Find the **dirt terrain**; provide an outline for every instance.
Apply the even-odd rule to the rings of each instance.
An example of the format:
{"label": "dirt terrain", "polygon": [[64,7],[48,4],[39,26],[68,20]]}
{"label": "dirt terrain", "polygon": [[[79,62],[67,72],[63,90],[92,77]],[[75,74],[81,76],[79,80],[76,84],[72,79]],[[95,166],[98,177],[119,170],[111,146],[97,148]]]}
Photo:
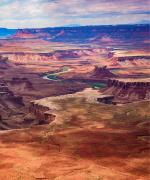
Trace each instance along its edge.
{"label": "dirt terrain", "polygon": [[[148,172],[149,170],[149,161],[147,158],[149,154],[148,135],[148,119],[147,117],[150,105],[149,102],[144,102],[130,107],[125,105],[123,107],[109,106],[100,105],[99,109],[95,109],[95,113],[99,113],[102,115],[97,118],[93,115],[89,118],[88,114],[83,116],[82,107],[74,105],[72,109],[74,113],[74,118],[72,121],[62,125],[34,127],[30,129],[18,130],[13,130],[1,133],[0,134],[1,157],[0,170],[0,179],[22,179],[26,180],[31,179],[62,179],[75,180],[80,179],[85,180],[90,179],[94,180],[101,179],[115,179],[119,180],[126,179],[138,179],[145,180],[149,178]],[[140,112],[140,117],[134,112]],[[106,114],[101,114],[99,110]],[[114,115],[113,112],[119,113]],[[74,104],[78,104],[75,100]],[[86,108],[91,108],[86,105]],[[116,108],[119,110],[116,112]],[[124,115],[124,109],[126,112]],[[67,103],[65,108],[67,108]]]}
{"label": "dirt terrain", "polygon": [[[147,38],[149,30],[147,25],[131,26],[101,26],[70,28],[18,29],[11,37],[0,39],[0,152],[0,179],[13,180],[47,179],[52,180],[109,180],[113,179],[118,180],[145,180],[149,179],[149,145],[150,93],[150,55],[148,49]],[[137,29],[139,33],[134,33]]]}

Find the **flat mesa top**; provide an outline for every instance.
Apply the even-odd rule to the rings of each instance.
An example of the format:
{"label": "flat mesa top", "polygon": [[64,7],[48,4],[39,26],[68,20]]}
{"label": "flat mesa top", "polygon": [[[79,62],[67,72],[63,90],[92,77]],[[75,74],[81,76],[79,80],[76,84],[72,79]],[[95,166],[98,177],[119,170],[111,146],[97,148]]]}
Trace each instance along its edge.
{"label": "flat mesa top", "polygon": [[116,80],[124,82],[150,82],[150,78],[138,78],[140,79],[134,78],[135,79],[131,78],[122,79],[124,78],[119,78],[117,79],[113,79]]}
{"label": "flat mesa top", "polygon": [[101,94],[100,95],[98,98],[100,99],[103,98],[114,98],[114,96],[112,95],[107,95],[103,94],[105,95]]}
{"label": "flat mesa top", "polygon": [[35,104],[41,105],[47,107],[49,107],[51,109],[59,109],[59,106],[57,105],[56,104],[54,101],[67,99],[70,98],[86,98],[88,102],[89,101],[92,102],[94,101],[95,103],[95,99],[97,99],[100,95],[101,97],[101,93],[97,90],[95,90],[91,88],[87,88],[83,90],[84,91],[73,93],[74,94],[70,94],[58,96],[47,97],[39,100],[37,100],[31,101]]}

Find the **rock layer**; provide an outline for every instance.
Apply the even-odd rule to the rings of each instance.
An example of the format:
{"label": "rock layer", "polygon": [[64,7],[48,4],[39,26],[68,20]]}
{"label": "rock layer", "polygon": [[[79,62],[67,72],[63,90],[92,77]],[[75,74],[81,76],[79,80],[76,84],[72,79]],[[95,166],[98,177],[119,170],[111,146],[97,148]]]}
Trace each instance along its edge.
{"label": "rock layer", "polygon": [[104,78],[110,78],[115,77],[117,76],[108,70],[110,69],[107,69],[107,66],[99,67],[100,66],[95,66],[94,70],[92,71],[91,76],[92,77],[101,78],[99,79]]}
{"label": "rock layer", "polygon": [[132,101],[145,100],[150,99],[150,82],[125,82],[117,80],[108,80],[108,86],[104,92],[104,93],[112,95],[114,95],[116,100],[120,100],[132,102]]}
{"label": "rock layer", "polygon": [[48,107],[34,103],[35,102],[31,102],[30,104],[29,111],[33,114],[34,114],[36,118],[39,122],[39,124],[48,124],[54,120],[55,119],[55,115],[51,113],[49,107]]}

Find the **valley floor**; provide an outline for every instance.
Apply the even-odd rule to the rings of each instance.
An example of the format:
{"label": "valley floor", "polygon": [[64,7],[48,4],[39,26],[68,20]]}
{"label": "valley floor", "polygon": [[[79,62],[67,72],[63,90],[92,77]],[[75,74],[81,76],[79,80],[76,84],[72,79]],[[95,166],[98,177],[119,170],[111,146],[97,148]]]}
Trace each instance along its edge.
{"label": "valley floor", "polygon": [[79,127],[70,127],[62,130],[60,129],[55,132],[51,132],[48,126],[41,126],[28,129],[4,131],[0,132],[0,179],[11,180],[30,180],[38,179],[61,180],[108,180],[112,179],[119,180],[145,180],[149,178],[148,173],[148,165],[149,147],[146,138],[148,134],[147,130],[142,128],[126,128],[106,126],[105,124],[97,122],[93,123],[88,122],[86,125]]}
{"label": "valley floor", "polygon": [[[99,27],[86,27],[93,37],[89,42],[89,37],[79,36],[82,31],[78,33],[78,27],[76,31],[68,30],[64,34],[56,32],[52,39],[51,35],[45,39],[45,34],[39,33],[35,36],[29,31],[26,35],[27,29],[24,34],[23,31],[7,39],[0,39],[0,94],[0,180],[146,180],[150,179],[149,159],[150,155],[149,136],[150,103],[149,99],[150,95],[149,81],[150,75],[150,57],[148,47],[147,39],[149,32],[147,26],[143,27],[138,25],[129,31],[127,26],[123,31],[122,27],[111,26],[119,30],[114,32],[114,38],[109,38],[110,33],[99,33]],[[99,103],[97,101],[101,93],[122,98],[127,98],[128,105],[116,100],[116,105]],[[103,91],[109,79],[117,80],[112,82],[107,91]],[[50,119],[50,121],[44,121],[48,115],[54,115],[56,119]],[[72,42],[67,33],[69,32],[75,35]],[[80,41],[72,43],[78,36]],[[129,94],[134,98],[129,101]],[[137,28],[139,33],[133,34]],[[138,83],[144,79],[145,83]],[[138,97],[142,94],[142,100]],[[128,85],[132,85],[130,89]],[[88,88],[92,87],[92,91]],[[60,108],[52,108],[56,106]],[[45,114],[48,110],[49,114]],[[86,89],[84,93],[81,92]]]}

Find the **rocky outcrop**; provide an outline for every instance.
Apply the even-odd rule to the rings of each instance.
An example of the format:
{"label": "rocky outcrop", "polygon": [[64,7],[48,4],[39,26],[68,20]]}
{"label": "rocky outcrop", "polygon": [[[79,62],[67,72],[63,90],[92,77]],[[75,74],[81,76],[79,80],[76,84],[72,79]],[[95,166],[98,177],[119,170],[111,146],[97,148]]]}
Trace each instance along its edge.
{"label": "rocky outcrop", "polygon": [[22,105],[20,106],[24,105],[23,102],[23,98],[20,96],[18,96],[14,95],[14,94],[8,87],[5,83],[1,82],[0,85],[0,98],[1,104],[3,101],[3,104],[8,104],[6,105],[7,107],[9,103],[7,102],[11,102],[10,103],[15,105],[13,106],[18,105]]}
{"label": "rocky outcrop", "polygon": [[109,66],[112,67],[124,68],[135,67],[146,67],[150,66],[150,56],[129,56],[115,57],[115,56],[110,59],[110,63]]}
{"label": "rocky outcrop", "polygon": [[18,29],[15,35],[12,36],[13,39],[30,39],[45,38],[49,38],[52,36],[46,32],[42,31],[42,29],[29,29],[31,30],[27,29]]}
{"label": "rocky outcrop", "polygon": [[94,78],[102,79],[103,78],[110,78],[115,77],[117,76],[108,70],[110,69],[107,69],[107,66],[99,67],[100,66],[95,66],[94,70],[91,72],[91,77]]}
{"label": "rocky outcrop", "polygon": [[2,57],[0,54],[0,69],[4,69],[2,70],[7,69],[9,68],[8,58],[6,57]]}
{"label": "rocky outcrop", "polygon": [[[10,90],[5,82],[0,82],[0,129],[6,130],[4,129],[9,129],[10,127],[14,128],[18,127],[15,125],[18,123],[14,123],[13,125],[13,115],[17,122],[18,118],[18,117],[22,120],[23,119],[21,113],[18,113],[18,112],[20,109],[24,107],[23,98],[21,96],[17,96]],[[18,114],[18,116],[16,115]]]}
{"label": "rocky outcrop", "polygon": [[20,95],[18,96],[22,96],[26,93],[32,93],[30,92],[34,90],[34,87],[31,81],[30,82],[28,78],[24,78],[14,77],[12,78],[5,81],[5,82],[10,91],[15,92],[13,93]]}
{"label": "rocky outcrop", "polygon": [[150,82],[127,82],[116,80],[108,80],[108,87],[105,89],[104,94],[114,95],[115,96],[115,100],[121,100],[127,102],[129,102],[141,100],[145,100],[150,99]]}
{"label": "rocky outcrop", "polygon": [[25,64],[23,63],[31,64],[29,63],[34,64],[38,64],[43,63],[49,61],[53,59],[53,54],[51,53],[24,53],[20,52],[22,53],[7,53],[3,54],[4,56],[9,58],[11,62],[15,63],[16,65]]}
{"label": "rocky outcrop", "polygon": [[[6,85],[10,83],[7,81],[8,82],[2,81],[4,82],[0,82],[0,130],[16,129],[21,128],[27,128],[36,125],[43,124],[47,124],[49,123],[52,116],[50,116],[47,114],[43,115],[43,112],[50,109],[47,108],[35,107],[30,106],[30,113],[28,110],[27,103],[25,107],[24,103],[23,98],[22,96],[15,95],[12,89],[10,90],[8,85]],[[13,78],[13,82],[14,80],[16,83],[16,85],[18,81],[27,81],[27,79],[25,78]]]}
{"label": "rocky outcrop", "polygon": [[16,91],[26,91],[33,90],[34,89],[33,85],[29,80],[28,78],[23,78],[13,77],[12,79],[7,81],[8,86],[12,89]]}
{"label": "rocky outcrop", "polygon": [[49,108],[49,107],[38,104],[34,103],[36,102],[32,102],[30,103],[29,112],[33,114],[34,114],[34,115],[39,122],[39,124],[48,124],[54,120],[55,118],[56,117],[54,113],[52,113],[50,109]]}
{"label": "rocky outcrop", "polygon": [[82,57],[87,57],[98,56],[103,55],[104,57],[105,53],[107,55],[111,53],[108,50],[99,48],[95,48],[91,49],[87,48],[85,49],[74,49],[60,50],[56,50],[52,52],[48,53],[40,53],[22,52],[8,52],[4,54],[3,55],[7,57],[13,62],[17,64],[22,63],[28,63],[32,62],[32,64],[34,63],[38,63],[47,62],[52,60],[69,59],[76,59]]}

